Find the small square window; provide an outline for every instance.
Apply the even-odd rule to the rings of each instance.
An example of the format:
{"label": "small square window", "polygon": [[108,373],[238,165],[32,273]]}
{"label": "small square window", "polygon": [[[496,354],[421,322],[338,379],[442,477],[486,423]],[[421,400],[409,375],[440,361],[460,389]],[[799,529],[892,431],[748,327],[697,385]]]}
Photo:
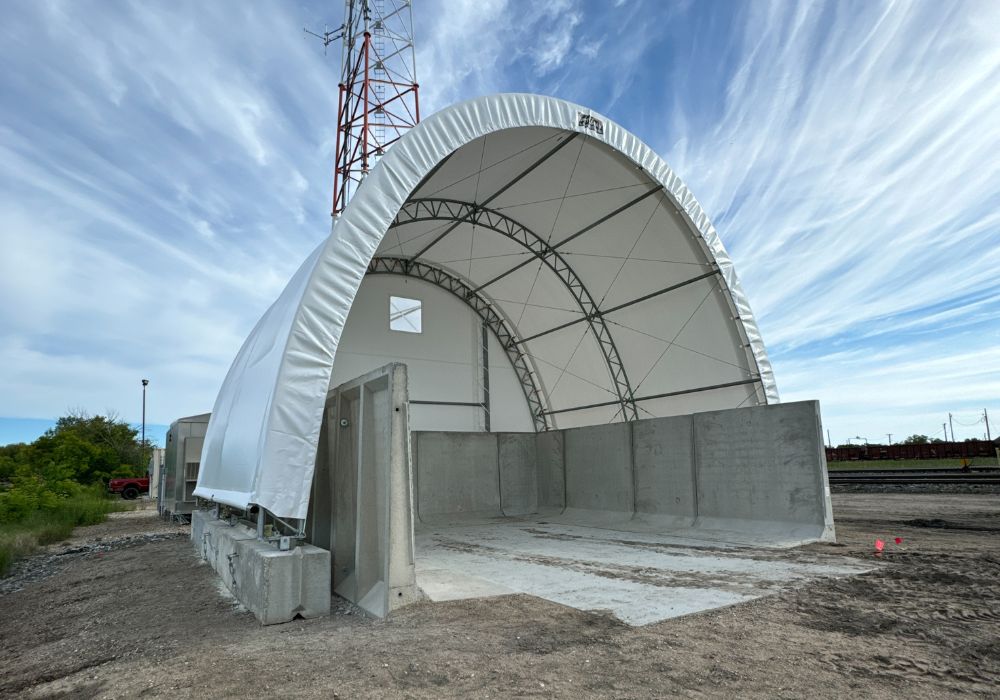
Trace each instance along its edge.
{"label": "small square window", "polygon": [[390,296],[389,303],[389,326],[391,330],[410,333],[421,333],[422,329],[421,314],[421,302],[418,300],[400,297]]}

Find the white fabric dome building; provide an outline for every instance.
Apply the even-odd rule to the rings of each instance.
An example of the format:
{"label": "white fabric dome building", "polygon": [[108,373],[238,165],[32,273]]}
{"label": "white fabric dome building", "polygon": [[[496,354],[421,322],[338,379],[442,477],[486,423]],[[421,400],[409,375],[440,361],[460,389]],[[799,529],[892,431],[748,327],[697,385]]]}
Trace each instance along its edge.
{"label": "white fabric dome building", "polygon": [[218,395],[206,438],[196,495],[239,508],[257,505],[282,518],[305,518],[327,390],[393,360],[407,364],[412,430],[540,431],[775,403],[778,395],[760,334],[731,262],[713,226],[685,185],[652,150],[623,128],[583,107],[553,98],[518,93],[476,98],[443,110],[424,120],[395,144],[363,182],[328,237],[311,254],[245,341]]}

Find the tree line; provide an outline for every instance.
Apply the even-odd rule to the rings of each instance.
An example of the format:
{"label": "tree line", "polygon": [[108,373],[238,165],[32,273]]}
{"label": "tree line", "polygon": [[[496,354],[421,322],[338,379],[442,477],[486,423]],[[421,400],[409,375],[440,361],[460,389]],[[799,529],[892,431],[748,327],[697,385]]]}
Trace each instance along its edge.
{"label": "tree line", "polygon": [[[934,444],[943,443],[946,441],[936,437],[932,438],[923,434],[913,434],[902,440],[899,444],[910,445]],[[840,448],[859,447],[859,444],[843,443],[836,446]],[[976,442],[977,438],[966,438],[963,442]]]}
{"label": "tree line", "polygon": [[138,431],[113,414],[91,416],[81,411],[59,418],[55,426],[33,442],[0,446],[0,524],[20,522],[35,512],[58,509],[60,504],[85,490],[93,493],[112,478],[145,475],[152,445],[148,439],[144,444],[139,440]]}

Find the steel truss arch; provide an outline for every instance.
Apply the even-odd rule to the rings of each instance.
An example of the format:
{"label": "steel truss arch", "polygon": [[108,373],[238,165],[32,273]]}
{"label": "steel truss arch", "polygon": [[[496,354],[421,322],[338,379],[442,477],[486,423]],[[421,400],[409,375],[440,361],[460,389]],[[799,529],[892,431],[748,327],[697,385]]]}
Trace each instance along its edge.
{"label": "steel truss arch", "polygon": [[[597,304],[587,288],[570,265],[553,246],[522,224],[498,211],[472,203],[457,200],[430,198],[410,199],[398,213],[389,228],[425,221],[453,221],[471,224],[501,234],[525,248],[554,273],[574,298],[598,343],[614,386],[624,421],[638,420],[638,412],[634,393],[612,335]],[[468,293],[478,295],[481,290],[497,279],[498,277],[475,288],[470,288]]]}
{"label": "steel truss arch", "polygon": [[536,432],[546,431],[550,428],[548,414],[542,398],[542,394],[528,360],[521,348],[520,341],[511,323],[498,312],[486,297],[476,292],[463,280],[440,268],[421,262],[413,262],[403,258],[383,256],[375,256],[369,264],[365,275],[390,274],[416,278],[430,283],[458,297],[470,307],[492,331],[509,359],[521,385]]}

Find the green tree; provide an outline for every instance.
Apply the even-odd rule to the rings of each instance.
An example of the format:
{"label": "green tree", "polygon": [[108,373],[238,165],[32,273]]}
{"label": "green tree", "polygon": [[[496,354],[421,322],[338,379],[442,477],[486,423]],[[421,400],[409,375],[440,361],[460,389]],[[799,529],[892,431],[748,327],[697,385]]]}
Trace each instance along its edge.
{"label": "green tree", "polygon": [[7,482],[15,475],[18,464],[22,463],[22,458],[20,454],[27,446],[23,443],[18,443],[0,446],[0,484]]}
{"label": "green tree", "polygon": [[921,444],[928,444],[932,441],[930,439],[927,435],[919,434],[913,434],[903,440],[902,444],[914,445]]}
{"label": "green tree", "polygon": [[33,472],[49,480],[70,479],[84,485],[104,481],[119,476],[140,476],[146,472],[146,457],[149,453],[149,440],[145,446],[140,443],[137,430],[115,416],[91,416],[79,412],[59,419],[56,425],[30,445],[27,452],[27,461]]}
{"label": "green tree", "polygon": [[140,476],[145,473],[151,444],[148,440],[144,446],[138,438],[138,431],[114,415],[104,416],[90,416],[80,411],[59,419],[56,425],[32,443],[0,447],[0,484],[13,481],[18,477],[37,477],[60,492],[65,490],[59,485],[66,481],[86,485],[99,483],[118,476]]}
{"label": "green tree", "polygon": [[[17,523],[33,518],[33,514],[62,512],[81,497],[102,499],[104,494],[103,482],[118,476],[139,476],[145,473],[150,444],[138,440],[138,431],[114,415],[91,416],[79,411],[58,420],[56,426],[30,444],[0,446],[0,523]],[[95,506],[102,514],[104,506]]]}

